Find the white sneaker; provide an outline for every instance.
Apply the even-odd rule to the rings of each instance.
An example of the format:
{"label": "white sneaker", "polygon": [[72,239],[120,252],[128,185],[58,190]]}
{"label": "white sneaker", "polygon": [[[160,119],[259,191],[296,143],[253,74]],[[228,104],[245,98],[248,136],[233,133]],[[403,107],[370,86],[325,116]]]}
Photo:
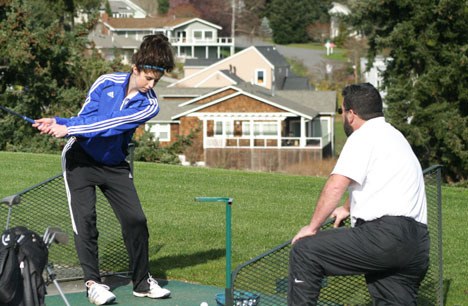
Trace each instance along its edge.
{"label": "white sneaker", "polygon": [[156,298],[164,298],[169,297],[171,293],[168,289],[162,288],[159,286],[157,281],[150,276],[147,281],[150,285],[149,291],[145,292],[137,292],[133,291],[133,295],[137,297],[147,297],[155,299]]}
{"label": "white sneaker", "polygon": [[88,298],[90,303],[92,303],[96,305],[102,305],[106,304],[111,303],[115,301],[116,297],[110,290],[109,286],[97,283],[93,281],[87,281],[85,284],[88,289],[87,292]]}

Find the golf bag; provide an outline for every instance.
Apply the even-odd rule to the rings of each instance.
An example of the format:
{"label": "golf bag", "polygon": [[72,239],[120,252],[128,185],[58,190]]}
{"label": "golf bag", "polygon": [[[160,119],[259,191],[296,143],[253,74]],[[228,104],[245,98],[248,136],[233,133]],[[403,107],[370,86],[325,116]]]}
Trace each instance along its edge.
{"label": "golf bag", "polygon": [[11,306],[45,306],[46,285],[43,277],[43,273],[48,261],[48,250],[43,240],[40,235],[23,227],[16,227],[14,228],[5,230],[2,235],[2,243],[0,246],[0,305]]}

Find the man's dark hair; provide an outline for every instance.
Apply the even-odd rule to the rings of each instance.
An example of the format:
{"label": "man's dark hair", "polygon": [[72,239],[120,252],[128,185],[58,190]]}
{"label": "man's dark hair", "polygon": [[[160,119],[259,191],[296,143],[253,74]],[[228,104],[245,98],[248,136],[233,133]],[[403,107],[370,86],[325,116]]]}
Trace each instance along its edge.
{"label": "man's dark hair", "polygon": [[170,72],[175,67],[173,51],[173,48],[168,39],[165,35],[161,34],[150,35],[144,36],[143,41],[140,46],[139,50],[133,54],[132,61],[139,70],[145,70],[150,69]]}
{"label": "man's dark hair", "polygon": [[379,93],[375,87],[369,83],[363,83],[357,84],[350,85],[344,88],[342,92],[343,98],[344,98],[343,105],[344,110],[349,111],[351,108],[362,120],[368,120],[374,118],[383,116],[383,106],[381,97]]}

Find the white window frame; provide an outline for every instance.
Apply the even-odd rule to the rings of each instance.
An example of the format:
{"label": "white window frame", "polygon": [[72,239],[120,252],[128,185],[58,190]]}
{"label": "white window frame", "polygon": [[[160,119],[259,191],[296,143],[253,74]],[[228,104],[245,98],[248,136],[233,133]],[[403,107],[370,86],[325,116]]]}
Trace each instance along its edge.
{"label": "white window frame", "polygon": [[[159,139],[159,141],[170,141],[171,139],[171,125],[168,123],[155,123],[151,124],[147,124],[149,125],[149,130],[153,135],[155,139]],[[167,137],[163,138],[161,138],[161,133],[167,133]]]}
{"label": "white window frame", "polygon": [[[266,70],[264,69],[256,69],[255,72],[255,84],[261,86],[266,86]],[[262,80],[264,81],[260,82],[260,74],[264,75],[263,76]]]}

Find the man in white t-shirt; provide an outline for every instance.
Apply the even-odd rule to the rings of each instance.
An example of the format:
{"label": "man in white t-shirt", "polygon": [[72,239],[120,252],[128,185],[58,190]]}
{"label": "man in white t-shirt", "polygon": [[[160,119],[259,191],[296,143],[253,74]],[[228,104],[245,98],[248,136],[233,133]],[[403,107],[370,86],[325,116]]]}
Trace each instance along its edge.
{"label": "man in white t-shirt", "polygon": [[[347,86],[343,91],[344,100],[342,110],[345,132],[348,138],[335,167],[323,188],[310,223],[299,231],[293,239],[293,245],[290,256],[288,305],[316,305],[324,276],[364,274],[368,288],[375,305],[416,305],[419,286],[427,271],[429,260],[429,236],[427,228],[427,209],[423,174],[421,167],[408,142],[400,132],[384,120],[382,108],[382,102],[379,92],[370,84],[366,83]],[[340,228],[319,232],[320,226],[330,216],[335,218],[335,228],[350,215],[353,228]],[[350,194],[343,206],[337,207],[346,190]]]}

